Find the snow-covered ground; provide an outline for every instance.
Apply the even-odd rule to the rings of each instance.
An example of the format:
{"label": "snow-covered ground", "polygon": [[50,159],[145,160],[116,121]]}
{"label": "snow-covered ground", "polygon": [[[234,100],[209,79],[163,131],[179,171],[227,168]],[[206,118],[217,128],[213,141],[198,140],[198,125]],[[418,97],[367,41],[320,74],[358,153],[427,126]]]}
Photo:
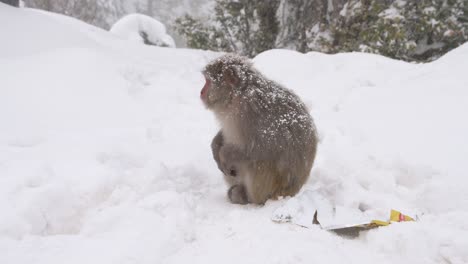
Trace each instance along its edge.
{"label": "snow-covered ground", "polygon": [[290,224],[278,224],[271,221],[271,214],[289,200],[270,201],[264,206],[230,204],[225,197],[226,187],[211,157],[210,142],[218,130],[213,114],[204,108],[198,97],[204,81],[199,71],[208,61],[219,55],[215,52],[151,47],[122,40],[106,32],[67,17],[26,9],[13,9],[0,3],[0,195],[0,263],[114,263],[423,263],[468,263],[468,176],[465,167],[468,163],[468,89],[468,44],[429,64],[409,64],[374,55],[356,53],[332,55],[314,53],[304,54],[283,50],[268,51],[254,58],[255,65],[268,76],[295,90],[311,108],[321,139],[317,160],[305,189],[318,191],[337,205],[376,212],[393,208],[420,215],[419,221],[396,224],[364,232],[354,239],[344,238],[316,227],[308,229]]}

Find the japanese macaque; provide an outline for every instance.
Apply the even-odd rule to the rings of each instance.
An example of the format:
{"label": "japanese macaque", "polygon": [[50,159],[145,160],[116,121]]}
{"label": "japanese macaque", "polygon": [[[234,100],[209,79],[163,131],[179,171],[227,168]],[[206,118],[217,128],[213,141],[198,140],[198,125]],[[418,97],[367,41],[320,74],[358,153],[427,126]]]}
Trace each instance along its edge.
{"label": "japanese macaque", "polygon": [[262,75],[259,71],[254,68],[248,59],[240,56],[229,54],[216,59],[208,64],[202,72],[206,81],[200,96],[205,106],[213,112],[221,125],[221,129],[214,138],[211,145],[214,159],[229,186],[228,197],[232,203],[241,204],[253,203],[258,204],[263,204],[269,199],[275,199],[281,196],[293,196],[298,192],[307,180],[314,162],[317,146],[317,139],[315,125],[304,103],[294,93]]}

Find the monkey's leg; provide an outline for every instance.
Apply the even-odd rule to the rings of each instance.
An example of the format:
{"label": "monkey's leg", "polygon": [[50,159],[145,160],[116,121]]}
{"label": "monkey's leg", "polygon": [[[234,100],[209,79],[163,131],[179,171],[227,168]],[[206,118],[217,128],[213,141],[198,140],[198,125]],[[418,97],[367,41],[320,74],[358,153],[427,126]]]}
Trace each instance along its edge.
{"label": "monkey's leg", "polygon": [[268,199],[272,198],[276,198],[277,192],[279,187],[278,177],[278,173],[275,166],[274,162],[263,162],[257,161],[252,167],[252,169],[246,176],[244,180],[248,197],[249,202],[257,204],[264,204]]}
{"label": "monkey's leg", "polygon": [[248,202],[247,194],[244,185],[237,184],[239,185],[233,185],[228,191],[228,196],[231,202],[235,204],[247,204]]}

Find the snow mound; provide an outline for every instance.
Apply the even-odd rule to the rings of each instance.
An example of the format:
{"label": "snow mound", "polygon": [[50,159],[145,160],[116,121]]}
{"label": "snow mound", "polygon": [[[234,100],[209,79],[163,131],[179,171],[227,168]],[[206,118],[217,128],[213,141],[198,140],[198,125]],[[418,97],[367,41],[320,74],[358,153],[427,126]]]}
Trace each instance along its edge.
{"label": "snow mound", "polygon": [[130,14],[125,16],[119,20],[111,27],[110,32],[116,35],[129,40],[147,44],[152,45],[175,48],[175,43],[172,37],[166,33],[166,27],[162,23],[155,19],[145,15],[139,14]]}
{"label": "snow mound", "polygon": [[290,198],[267,202],[265,206],[242,206],[229,204],[226,198],[226,187],[211,156],[210,143],[218,128],[213,115],[203,107],[198,95],[205,81],[199,70],[219,53],[182,49],[171,49],[134,44],[70,18],[26,9],[13,9],[0,3],[0,31],[9,34],[0,43],[0,253],[0,263],[236,263],[468,263],[468,197],[465,165],[468,161],[468,126],[465,115],[468,110],[466,44],[431,64],[409,64],[374,55],[356,53],[332,55],[275,50],[262,53],[254,59],[254,65],[267,76],[294,90],[310,108],[319,132],[320,141],[316,163],[304,191],[315,192],[337,206],[356,208],[370,214],[393,208],[421,216],[418,222],[401,223],[364,232],[351,241],[316,227],[305,229],[294,225],[273,223],[270,219],[275,210],[287,204]]}
{"label": "snow mound", "polygon": [[0,54],[0,58],[10,58],[20,56],[25,56],[36,53],[64,48],[75,48],[75,47],[96,49],[100,41],[108,41],[112,36],[103,35],[105,31],[82,22],[62,15],[46,12],[40,10],[24,8],[16,8],[0,3],[0,17],[2,21],[7,21],[9,22],[0,24],[0,31],[2,35]]}

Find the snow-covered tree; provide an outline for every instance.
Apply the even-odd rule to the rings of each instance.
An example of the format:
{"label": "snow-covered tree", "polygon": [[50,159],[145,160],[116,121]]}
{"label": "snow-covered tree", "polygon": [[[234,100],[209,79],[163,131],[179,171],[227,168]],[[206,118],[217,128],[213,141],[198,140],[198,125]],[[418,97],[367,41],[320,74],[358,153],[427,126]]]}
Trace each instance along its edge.
{"label": "snow-covered tree", "polygon": [[19,5],[19,0],[0,0],[0,3],[4,3],[12,6],[18,7]]}
{"label": "snow-covered tree", "polygon": [[198,20],[189,15],[184,16],[176,20],[176,28],[179,34],[183,36],[187,45],[192,48],[199,49],[214,50],[231,52],[232,51],[230,43],[228,42],[223,33],[218,30],[213,26],[209,26],[204,24]]}
{"label": "snow-covered tree", "polygon": [[370,1],[350,0],[342,9],[339,16],[331,25],[332,36],[324,46],[333,52],[348,51],[362,51],[376,53],[394,58],[406,60],[427,61],[435,59],[452,49],[467,41],[467,24],[462,22],[465,9],[468,5],[466,0],[434,0],[406,1],[402,0],[394,1]]}
{"label": "snow-covered tree", "polygon": [[320,45],[322,38],[328,38],[329,32],[328,28],[330,23],[336,17],[346,1],[347,0],[282,0],[277,12],[278,19],[280,24],[278,37],[276,41],[278,47],[288,48],[304,52],[311,50],[324,50]]}
{"label": "snow-covered tree", "polygon": [[63,14],[76,18],[99,27],[106,29],[123,14],[123,8],[122,1],[118,0],[59,0],[61,1],[53,0],[24,0],[25,6]]}
{"label": "snow-covered tree", "polygon": [[233,51],[248,56],[253,56],[261,52],[275,47],[276,40],[279,29],[279,24],[276,16],[276,12],[280,2],[279,0],[260,1],[238,0],[215,0],[214,15],[209,19],[208,23],[203,23],[199,20],[187,15],[175,21],[179,33],[185,36],[188,43],[191,47],[199,47],[204,45],[208,48],[216,50]]}
{"label": "snow-covered tree", "polygon": [[468,0],[281,0],[91,0],[25,0],[26,6],[39,8],[68,15],[98,26],[107,29],[121,17],[130,13],[142,13],[166,24],[168,33],[173,36],[178,43],[194,48],[236,52],[252,57],[265,50],[275,48],[287,48],[303,52],[316,51],[331,53],[350,51],[361,51],[381,54],[389,57],[412,61],[427,61],[435,59],[468,40]]}
{"label": "snow-covered tree", "polygon": [[427,61],[435,59],[468,40],[468,0],[423,0],[419,1],[405,0],[280,0],[258,1],[236,0],[215,0],[214,15],[204,21],[190,16],[177,20],[178,30],[187,40],[189,46],[236,52],[251,56],[269,48],[287,48],[305,52],[312,50],[332,53],[350,51],[361,51],[381,54],[393,58],[414,61]]}

